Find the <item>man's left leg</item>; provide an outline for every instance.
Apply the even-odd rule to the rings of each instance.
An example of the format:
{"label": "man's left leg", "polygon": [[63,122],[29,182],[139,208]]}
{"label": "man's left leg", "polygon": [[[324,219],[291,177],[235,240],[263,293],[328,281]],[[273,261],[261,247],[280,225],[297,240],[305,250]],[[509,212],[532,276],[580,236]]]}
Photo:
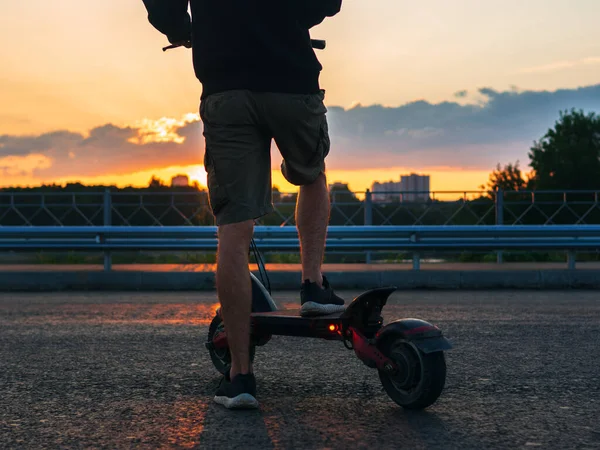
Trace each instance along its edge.
{"label": "man's left leg", "polygon": [[248,267],[248,252],[253,232],[254,221],[244,221],[246,222],[227,224],[219,227],[218,237],[219,241],[217,257],[217,291],[231,355],[231,367],[230,376],[225,378],[215,396],[215,401],[229,408],[234,407],[258,407],[255,397],[256,387],[249,356],[250,324],[249,318],[251,311],[252,294],[250,277]]}
{"label": "man's left leg", "polygon": [[217,273],[216,278],[218,298],[221,304],[222,315],[227,328],[227,338],[232,350],[231,354],[232,362],[230,376],[232,378],[239,374],[247,374],[252,372],[249,359],[249,351],[248,347],[250,323],[248,319],[251,312],[251,283],[248,267],[249,263],[248,252],[253,232],[253,220],[240,223],[221,225],[218,232]]}
{"label": "man's left leg", "polygon": [[252,295],[248,258],[255,219],[271,212],[270,136],[266,134],[258,119],[254,101],[249,91],[230,91],[219,94],[214,94],[203,100],[200,110],[206,141],[204,166],[207,172],[207,180],[211,207],[219,228],[217,262],[217,294],[221,305],[225,331],[227,335],[232,362],[230,373],[223,379],[213,400],[229,408],[257,407],[255,379],[249,359],[250,333],[250,319]]}

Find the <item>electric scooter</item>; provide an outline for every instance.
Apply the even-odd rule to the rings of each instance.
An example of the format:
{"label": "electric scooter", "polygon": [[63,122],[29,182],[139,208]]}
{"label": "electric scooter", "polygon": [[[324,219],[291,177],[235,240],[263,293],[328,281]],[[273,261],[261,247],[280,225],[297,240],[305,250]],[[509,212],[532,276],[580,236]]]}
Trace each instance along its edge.
{"label": "electric scooter", "polygon": [[[425,321],[413,318],[399,319],[384,325],[381,313],[389,297],[397,288],[393,286],[368,290],[354,299],[343,312],[320,316],[302,317],[299,309],[279,310],[263,282],[250,272],[252,288],[251,336],[249,353],[250,360],[254,361],[256,347],[265,346],[274,335],[316,338],[342,342],[347,349],[352,350],[365,365],[378,371],[380,382],[390,398],[405,409],[423,409],[433,404],[443,391],[446,375],[445,351],[451,349],[452,345],[439,328]],[[210,325],[205,346],[216,369],[223,375],[231,368],[231,355],[228,347],[227,336],[219,307]],[[258,264],[264,271],[264,265],[259,257]]]}
{"label": "electric scooter", "polygon": [[[302,317],[299,309],[280,310],[271,296],[270,282],[266,288],[263,271],[268,281],[268,275],[253,239],[252,246],[262,282],[251,272],[252,293],[250,359],[254,361],[256,348],[267,344],[274,335],[316,338],[342,342],[347,349],[352,350],[365,365],[378,371],[380,382],[390,398],[403,408],[416,410],[426,408],[434,403],[442,393],[446,378],[446,364],[444,351],[452,349],[452,345],[439,328],[421,319],[409,318],[399,319],[384,325],[381,313],[390,295],[398,289],[394,286],[377,288],[365,292],[354,299],[343,312],[320,316]],[[210,324],[205,346],[216,369],[223,375],[230,371],[231,357],[220,307]],[[325,41],[311,40],[314,48],[325,48]],[[189,42],[170,45],[162,50],[183,46],[189,47]]]}

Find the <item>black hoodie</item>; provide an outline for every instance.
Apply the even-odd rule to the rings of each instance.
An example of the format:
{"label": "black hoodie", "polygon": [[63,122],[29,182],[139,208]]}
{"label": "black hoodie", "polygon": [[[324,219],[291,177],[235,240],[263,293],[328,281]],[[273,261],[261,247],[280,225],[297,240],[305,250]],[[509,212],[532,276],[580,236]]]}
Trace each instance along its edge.
{"label": "black hoodie", "polygon": [[[341,11],[342,0],[143,0],[147,10],[150,23],[173,43],[191,39],[192,45],[194,69],[197,77],[203,85],[203,97],[218,92],[234,89],[246,89],[256,91],[308,94],[319,92],[319,75],[322,68],[311,45],[309,29]],[[188,3],[191,4],[191,20],[188,12]]]}

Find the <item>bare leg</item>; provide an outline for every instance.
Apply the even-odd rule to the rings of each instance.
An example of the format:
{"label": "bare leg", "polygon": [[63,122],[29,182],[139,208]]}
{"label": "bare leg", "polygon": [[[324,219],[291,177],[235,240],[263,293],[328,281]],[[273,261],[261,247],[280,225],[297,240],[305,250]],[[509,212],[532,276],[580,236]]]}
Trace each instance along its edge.
{"label": "bare leg", "polygon": [[312,184],[300,187],[296,211],[296,220],[300,242],[302,266],[302,281],[307,280],[316,282],[318,286],[322,286],[323,281],[321,269],[324,255],[327,229],[330,211],[330,201],[325,173],[321,174]]}
{"label": "bare leg", "polygon": [[219,227],[219,237],[217,265],[217,292],[220,303],[232,361],[230,374],[231,378],[238,374],[252,373],[252,369],[249,359],[249,342],[251,303],[252,299],[248,254],[254,226],[253,220],[240,223],[223,225]]}

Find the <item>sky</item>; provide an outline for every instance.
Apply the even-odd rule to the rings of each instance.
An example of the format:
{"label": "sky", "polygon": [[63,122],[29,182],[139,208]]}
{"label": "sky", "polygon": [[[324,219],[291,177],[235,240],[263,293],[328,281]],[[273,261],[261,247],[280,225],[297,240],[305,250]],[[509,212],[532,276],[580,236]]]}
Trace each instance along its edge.
{"label": "sky", "polygon": [[[327,92],[332,149],[328,162],[329,181],[348,181],[352,190],[365,190],[374,181],[398,180],[401,173],[430,173],[432,190],[472,190],[485,183],[494,166],[518,160],[527,171],[529,149],[556,121],[561,110],[576,108],[600,112],[600,2],[596,0],[471,0],[408,2],[401,0],[344,0],[341,13],[312,30],[313,37],[327,40],[327,49],[317,54],[324,67],[320,82]],[[67,0],[56,1],[0,2],[0,159],[0,186],[74,182],[145,186],[153,174],[168,181],[173,174],[184,173],[204,184],[202,129],[197,116],[201,86],[193,74],[190,50],[180,49],[162,53],[166,39],[148,23],[142,1],[105,0],[101,2]],[[291,191],[279,172],[280,158],[273,147],[273,183]]]}

